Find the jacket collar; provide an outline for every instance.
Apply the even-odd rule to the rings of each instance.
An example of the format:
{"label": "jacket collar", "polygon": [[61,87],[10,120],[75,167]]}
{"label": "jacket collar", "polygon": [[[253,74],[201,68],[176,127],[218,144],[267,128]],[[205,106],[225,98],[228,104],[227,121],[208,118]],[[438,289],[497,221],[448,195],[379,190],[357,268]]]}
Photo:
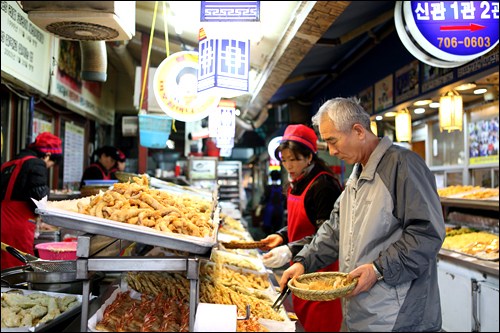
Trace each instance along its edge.
{"label": "jacket collar", "polygon": [[[359,178],[369,180],[369,181],[373,180],[376,170],[380,161],[387,151],[393,144],[389,137],[384,137],[379,143],[375,149],[372,153]],[[361,165],[358,166],[361,167]]]}

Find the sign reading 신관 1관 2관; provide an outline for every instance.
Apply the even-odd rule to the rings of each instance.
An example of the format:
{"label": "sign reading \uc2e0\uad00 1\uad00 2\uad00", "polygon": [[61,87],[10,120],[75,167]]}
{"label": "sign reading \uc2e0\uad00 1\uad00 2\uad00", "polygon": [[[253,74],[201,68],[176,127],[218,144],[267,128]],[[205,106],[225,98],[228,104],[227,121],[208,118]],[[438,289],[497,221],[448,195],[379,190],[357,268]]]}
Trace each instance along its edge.
{"label": "sign reading \uc2e0\uad00 1\uad00 2\uad00", "polygon": [[[395,20],[399,35],[403,43],[413,55],[423,62],[440,67],[456,67],[474,59],[488,52],[498,44],[499,38],[499,1],[403,1],[401,11],[401,1],[395,8]],[[407,32],[401,30],[402,24]]]}

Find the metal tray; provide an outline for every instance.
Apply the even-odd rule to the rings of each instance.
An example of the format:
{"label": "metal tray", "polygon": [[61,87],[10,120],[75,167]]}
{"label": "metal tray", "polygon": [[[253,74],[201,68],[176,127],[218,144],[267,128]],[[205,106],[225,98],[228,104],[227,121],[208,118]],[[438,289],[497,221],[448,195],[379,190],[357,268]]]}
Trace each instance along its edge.
{"label": "metal tray", "polygon": [[[14,332],[45,331],[61,323],[70,318],[77,313],[81,312],[81,302],[80,304],[61,314],[52,320],[38,325],[30,329],[26,326],[21,327],[17,328],[3,328],[2,326],[1,332]],[[46,294],[50,296],[56,297],[75,296],[78,301],[82,302],[82,296],[73,294],[56,293],[52,292],[31,290],[22,290],[24,296],[33,293],[42,293]],[[1,288],[2,293],[9,291],[12,288],[5,288]]]}
{"label": "metal tray", "polygon": [[141,226],[137,226],[118,222],[81,214],[67,212],[57,209],[49,209],[51,210],[36,208],[35,213],[40,214],[45,222],[51,225],[82,231],[93,234],[106,236],[155,246],[164,247],[169,249],[183,251],[195,254],[205,254],[211,250],[217,244],[218,220],[218,216],[215,217],[214,226],[214,231],[216,234],[212,236],[211,240],[203,239],[195,240],[195,237],[178,234],[169,234],[157,231],[153,229]]}
{"label": "metal tray", "polygon": [[442,248],[440,249],[450,252],[459,254],[473,258],[485,261],[495,262],[499,261],[500,258],[496,258],[488,259],[484,258],[469,254],[463,252],[450,249]]}

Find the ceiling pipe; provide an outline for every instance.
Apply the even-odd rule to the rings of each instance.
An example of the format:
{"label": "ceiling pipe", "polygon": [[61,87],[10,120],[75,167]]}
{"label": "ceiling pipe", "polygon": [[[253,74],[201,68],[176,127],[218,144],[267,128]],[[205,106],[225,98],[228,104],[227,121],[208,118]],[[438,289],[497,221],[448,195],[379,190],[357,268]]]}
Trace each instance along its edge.
{"label": "ceiling pipe", "polygon": [[107,78],[107,59],[106,46],[105,41],[80,41],[81,57],[81,76],[82,80],[98,82],[106,82]]}
{"label": "ceiling pipe", "polygon": [[268,111],[272,106],[271,104],[267,104],[262,110],[259,114],[257,118],[249,123],[244,120],[240,117],[236,117],[236,124],[237,124],[235,136],[235,141],[238,141],[243,135],[245,131],[252,131],[260,127],[267,119],[269,114]]}
{"label": "ceiling pipe", "polygon": [[120,59],[128,74],[131,80],[131,83],[134,84],[135,80],[135,68],[134,61],[127,49],[127,46],[129,42],[130,41],[126,40],[123,45],[120,41],[120,43],[109,43],[112,47],[112,49],[119,58]]}

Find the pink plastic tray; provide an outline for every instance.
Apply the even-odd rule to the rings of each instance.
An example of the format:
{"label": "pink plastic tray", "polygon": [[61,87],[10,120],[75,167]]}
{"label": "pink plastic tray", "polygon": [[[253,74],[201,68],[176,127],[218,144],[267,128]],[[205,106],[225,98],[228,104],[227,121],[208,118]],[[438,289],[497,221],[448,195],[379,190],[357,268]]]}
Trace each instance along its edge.
{"label": "pink plastic tray", "polygon": [[35,246],[39,253],[39,258],[46,260],[73,260],[77,259],[76,253],[77,247],[77,242],[53,242],[51,243],[42,243]]}

